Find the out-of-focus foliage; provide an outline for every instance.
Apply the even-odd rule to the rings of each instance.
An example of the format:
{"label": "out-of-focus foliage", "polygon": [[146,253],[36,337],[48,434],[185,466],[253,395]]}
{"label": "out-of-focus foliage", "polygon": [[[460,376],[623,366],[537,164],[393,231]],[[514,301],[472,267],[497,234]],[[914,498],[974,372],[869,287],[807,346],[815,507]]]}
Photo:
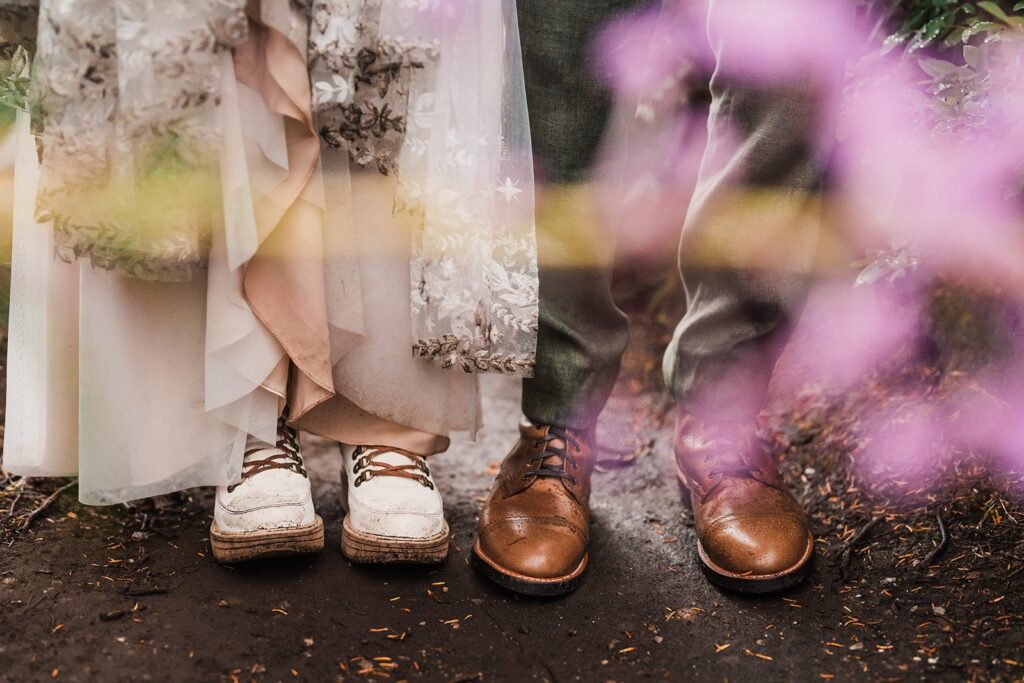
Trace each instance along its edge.
{"label": "out-of-focus foliage", "polygon": [[[34,48],[38,9],[36,0],[0,0],[0,263],[10,262],[13,195],[13,149],[8,138],[18,110],[28,108],[31,61],[31,55]],[[6,327],[8,300],[8,284],[6,272],[0,271],[0,326]]]}
{"label": "out-of-focus foliage", "polygon": [[31,56],[35,40],[35,29],[39,9],[30,3],[17,2],[0,2],[0,135],[7,130],[14,119],[16,110],[27,108],[30,80]]}
{"label": "out-of-focus foliage", "polygon": [[970,42],[979,35],[983,37],[1011,28],[1024,28],[1024,0],[985,0],[978,2],[968,2],[961,0],[863,0],[871,15],[876,19],[875,30],[884,36],[884,49],[889,50],[902,45],[910,52],[931,46],[949,47]]}
{"label": "out-of-focus foliage", "polygon": [[[954,132],[966,141],[1000,123],[992,114],[990,104],[994,96],[1009,92],[1024,92],[1024,0],[965,2],[961,0],[862,0],[873,25],[872,37],[882,45],[881,50],[864,56],[854,71],[853,84],[847,91],[855,97],[858,79],[871,78],[873,64],[885,54],[901,48],[908,59],[915,59],[921,71],[920,89],[907,93],[908,100],[918,102],[916,119],[921,126],[938,134]],[[863,267],[857,283],[866,284],[881,280],[894,281],[914,270],[921,263],[912,243],[871,251],[865,259],[853,265]],[[1007,199],[1022,192],[1020,186],[1010,191]]]}

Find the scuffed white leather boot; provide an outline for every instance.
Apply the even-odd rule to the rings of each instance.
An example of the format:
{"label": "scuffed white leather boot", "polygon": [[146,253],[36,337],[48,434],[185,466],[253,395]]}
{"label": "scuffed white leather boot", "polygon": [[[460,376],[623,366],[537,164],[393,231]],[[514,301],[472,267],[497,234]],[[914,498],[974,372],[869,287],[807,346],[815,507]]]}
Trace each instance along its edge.
{"label": "scuffed white leather boot", "polygon": [[238,483],[217,489],[214,516],[210,534],[213,556],[220,562],[229,563],[274,556],[322,551],[324,544],[323,520],[314,512],[310,483],[300,453],[297,434],[282,418],[278,425],[278,442],[274,447],[250,438],[244,458],[241,479]]}
{"label": "scuffed white leather boot", "polygon": [[447,557],[450,532],[443,514],[442,500],[424,457],[401,449],[384,446],[356,446],[341,444],[343,460],[342,481],[342,505],[347,511],[342,530],[342,549],[345,556],[352,561],[370,563],[410,562],[415,563],[439,563]]}

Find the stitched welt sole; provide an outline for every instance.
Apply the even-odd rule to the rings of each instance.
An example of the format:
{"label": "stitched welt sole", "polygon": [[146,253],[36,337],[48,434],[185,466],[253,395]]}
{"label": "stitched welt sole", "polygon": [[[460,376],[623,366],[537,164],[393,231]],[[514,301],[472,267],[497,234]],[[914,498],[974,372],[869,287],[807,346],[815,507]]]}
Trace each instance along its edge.
{"label": "stitched welt sole", "polygon": [[813,535],[808,534],[808,546],[800,562],[791,568],[773,575],[754,577],[736,574],[723,569],[714,563],[707,555],[699,540],[697,544],[698,559],[704,574],[712,584],[724,589],[745,594],[763,594],[781,591],[800,583],[808,577],[813,569],[814,547]]}
{"label": "stitched welt sole", "polygon": [[342,551],[345,557],[353,562],[378,564],[399,563],[436,564],[444,561],[448,554],[450,531],[446,521],[441,533],[433,537],[422,539],[389,537],[363,533],[353,528],[346,514],[342,527]]}
{"label": "stitched welt sole", "polygon": [[317,515],[315,523],[309,526],[245,533],[232,533],[220,531],[215,522],[211,524],[210,539],[213,556],[219,562],[227,564],[263,558],[296,554],[320,552],[324,546],[324,529],[322,519]]}
{"label": "stitched welt sole", "polygon": [[557,597],[575,591],[581,583],[588,564],[589,555],[585,555],[577,569],[565,576],[551,579],[538,579],[525,576],[502,568],[484,553],[477,542],[471,554],[471,564],[476,570],[501,587],[520,594],[535,597]]}

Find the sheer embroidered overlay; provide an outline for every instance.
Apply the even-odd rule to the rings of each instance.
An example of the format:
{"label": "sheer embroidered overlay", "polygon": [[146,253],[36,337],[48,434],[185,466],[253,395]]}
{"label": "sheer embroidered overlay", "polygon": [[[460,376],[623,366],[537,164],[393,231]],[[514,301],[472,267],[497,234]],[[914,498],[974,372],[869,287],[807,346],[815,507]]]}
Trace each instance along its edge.
{"label": "sheer embroidered overlay", "polygon": [[[290,0],[291,13],[303,24],[294,29],[308,38],[307,59],[316,129],[323,146],[346,152],[357,165],[397,179],[395,215],[412,226],[411,291],[412,353],[448,368],[529,376],[533,371],[538,310],[532,159],[514,0]],[[5,70],[0,99],[16,99],[25,86],[26,51],[4,20],[39,5],[38,38],[31,89],[42,156],[36,218],[53,229],[55,254],[65,262],[87,257],[94,266],[147,280],[186,280],[208,263],[210,244],[224,220],[219,165],[227,132],[221,125],[222,54],[247,39],[246,0],[40,0],[0,0],[0,64]]]}
{"label": "sheer embroidered overlay", "polygon": [[533,370],[538,309],[532,159],[514,1],[495,2],[315,0],[311,4],[310,62],[319,132],[326,145],[347,149],[356,163],[399,177],[395,210],[415,222],[411,277],[415,354],[467,372],[499,372],[529,377]]}
{"label": "sheer embroidered overlay", "polygon": [[40,112],[42,161],[37,210],[39,221],[53,221],[56,255],[66,261],[88,256],[96,266],[140,278],[168,280],[189,279],[192,267],[203,264],[221,200],[217,178],[220,134],[214,113],[221,79],[219,53],[246,38],[245,0],[212,0],[203,3],[169,2],[162,0],[44,0],[40,5],[38,44],[32,83]]}

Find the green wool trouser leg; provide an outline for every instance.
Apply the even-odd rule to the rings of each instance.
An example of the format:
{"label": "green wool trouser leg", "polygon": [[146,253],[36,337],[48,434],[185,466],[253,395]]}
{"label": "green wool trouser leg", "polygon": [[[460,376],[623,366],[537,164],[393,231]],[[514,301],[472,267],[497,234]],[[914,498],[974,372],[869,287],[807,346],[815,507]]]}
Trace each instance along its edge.
{"label": "green wool trouser leg", "polygon": [[788,335],[790,324],[804,307],[822,223],[822,191],[834,133],[826,93],[842,81],[842,59],[835,59],[815,72],[793,76],[769,88],[744,87],[729,81],[728,74],[743,73],[745,65],[737,62],[729,38],[718,32],[720,0],[709,0],[708,33],[717,64],[710,83],[712,101],[708,124],[708,139],[680,242],[679,263],[688,305],[664,357],[665,382],[683,409],[712,421],[751,421],[764,406],[771,374]]}
{"label": "green wool trouser leg", "polygon": [[519,0],[518,7],[532,139],[538,178],[538,254],[540,273],[540,323],[538,335],[538,359],[535,377],[524,382],[523,412],[532,421],[580,430],[592,425],[612,390],[628,339],[628,320],[612,301],[610,257],[600,243],[605,241],[598,221],[590,215],[586,183],[612,107],[610,95],[599,83],[593,62],[593,39],[602,26],[616,14],[640,5],[639,0]]}
{"label": "green wool trouser leg", "polygon": [[[711,0],[708,30],[719,65],[711,81],[712,102],[707,144],[693,200],[683,228],[679,255],[688,308],[665,355],[665,378],[670,390],[686,410],[715,417],[749,419],[759,410],[790,319],[804,306],[819,227],[820,193],[827,156],[813,131],[820,129],[818,97],[807,89],[754,90],[729,84],[723,74],[730,58],[729,46],[714,34],[715,0]],[[540,182],[548,181],[537,205],[540,270],[540,323],[536,377],[524,382],[523,411],[532,421],[583,430],[592,427],[615,382],[628,337],[628,322],[610,296],[610,254],[602,227],[586,208],[585,182],[610,111],[609,99],[593,77],[591,39],[596,29],[611,16],[638,3],[609,0],[565,3],[520,0],[519,9],[532,133]]]}

